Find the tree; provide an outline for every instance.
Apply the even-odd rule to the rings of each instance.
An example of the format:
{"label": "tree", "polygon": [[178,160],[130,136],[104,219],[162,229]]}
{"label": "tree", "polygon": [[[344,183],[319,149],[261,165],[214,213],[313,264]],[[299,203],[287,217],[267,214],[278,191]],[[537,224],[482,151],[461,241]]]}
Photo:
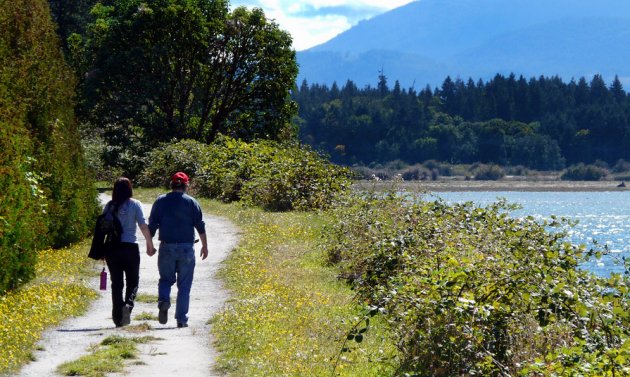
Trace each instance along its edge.
{"label": "tree", "polygon": [[142,155],[149,149],[169,140],[189,138],[210,143],[220,134],[251,140],[259,138],[280,140],[295,137],[295,132],[290,125],[291,118],[296,114],[296,107],[288,94],[295,84],[297,66],[290,36],[266,19],[262,10],[239,8],[229,13],[227,0],[115,0],[111,6],[97,4],[93,11],[96,18],[90,26],[82,45],[75,46],[74,50],[81,52],[86,79],[83,84],[85,116],[94,124],[104,129],[106,139],[112,146],[110,160],[118,160],[125,149],[131,148],[133,155]]}
{"label": "tree", "polygon": [[626,95],[623,86],[619,79],[618,75],[615,75],[613,82],[611,85],[610,90],[613,96],[616,101],[621,102],[626,99]]}
{"label": "tree", "polygon": [[57,25],[57,32],[61,40],[62,45],[67,48],[67,38],[74,33],[82,34],[85,32],[85,28],[89,21],[89,11],[98,0],[48,0],[53,20]]}
{"label": "tree", "polygon": [[93,217],[98,209],[92,182],[85,167],[73,110],[74,78],[70,69],[65,63],[47,4],[44,0],[16,0],[0,2],[0,184],[3,188],[0,194],[0,292],[13,288],[28,281],[33,275],[37,248],[63,245],[82,239],[91,228]]}

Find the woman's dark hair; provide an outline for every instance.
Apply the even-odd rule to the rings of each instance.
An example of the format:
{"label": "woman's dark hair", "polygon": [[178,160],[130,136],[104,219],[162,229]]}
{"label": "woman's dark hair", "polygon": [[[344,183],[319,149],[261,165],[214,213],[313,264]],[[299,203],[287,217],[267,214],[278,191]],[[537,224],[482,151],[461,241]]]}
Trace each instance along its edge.
{"label": "woman's dark hair", "polygon": [[133,196],[133,192],[132,185],[131,181],[126,177],[122,177],[117,179],[117,180],[114,184],[112,196],[112,200],[116,206],[120,206],[126,201]]}

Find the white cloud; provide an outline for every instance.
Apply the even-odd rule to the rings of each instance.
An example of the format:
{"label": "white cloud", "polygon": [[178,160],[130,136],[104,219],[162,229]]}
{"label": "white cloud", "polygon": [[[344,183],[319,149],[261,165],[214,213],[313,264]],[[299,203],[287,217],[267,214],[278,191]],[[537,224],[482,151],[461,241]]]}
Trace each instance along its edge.
{"label": "white cloud", "polygon": [[231,4],[232,8],[243,5],[249,7],[259,7],[263,9],[267,17],[274,20],[283,30],[288,31],[293,38],[293,45],[296,50],[303,50],[325,42],[351,27],[363,19],[371,18],[376,15],[409,3],[415,0],[232,0]]}

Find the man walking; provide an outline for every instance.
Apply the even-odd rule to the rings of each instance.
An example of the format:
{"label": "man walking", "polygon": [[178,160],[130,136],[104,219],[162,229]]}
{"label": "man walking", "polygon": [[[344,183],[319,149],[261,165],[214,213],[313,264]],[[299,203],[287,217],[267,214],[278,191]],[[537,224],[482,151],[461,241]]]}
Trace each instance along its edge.
{"label": "man walking", "polygon": [[[152,207],[148,225],[152,238],[158,229],[160,242],[158,258],[158,268],[160,276],[158,287],[158,295],[159,321],[162,325],[168,322],[168,310],[171,306],[170,295],[172,285],[177,283],[177,293],[175,315],[178,327],[187,327],[190,296],[190,291],[193,279],[195,264],[194,246],[196,229],[202,242],[202,246],[200,255],[203,261],[208,257],[206,232],[201,209],[197,201],[192,197],[186,194],[189,182],[188,176],[182,172],[176,172],[171,179],[171,192],[158,197]],[[146,250],[149,256],[155,255],[156,249]]]}

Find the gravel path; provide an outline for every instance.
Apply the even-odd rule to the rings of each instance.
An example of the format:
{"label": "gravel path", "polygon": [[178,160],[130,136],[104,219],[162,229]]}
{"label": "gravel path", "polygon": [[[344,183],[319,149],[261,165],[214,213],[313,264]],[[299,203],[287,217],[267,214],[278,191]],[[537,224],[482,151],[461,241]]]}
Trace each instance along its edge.
{"label": "gravel path", "polygon": [[[215,276],[221,263],[238,242],[238,230],[225,219],[205,216],[209,255],[204,262],[198,257],[201,246],[198,242],[196,246],[197,260],[194,281],[192,286],[188,328],[177,329],[174,317],[174,305],[169,311],[169,322],[162,326],[157,320],[145,321],[133,320],[138,313],[149,312],[157,318],[157,304],[137,302],[132,315],[131,326],[147,322],[151,325],[151,330],[136,333],[128,331],[123,328],[115,328],[111,318],[111,296],[110,287],[92,303],[87,313],[81,317],[69,319],[45,333],[40,343],[44,350],[35,352],[36,361],[26,365],[18,376],[29,377],[56,376],[56,367],[64,362],[74,360],[88,353],[90,345],[98,343],[109,335],[136,336],[152,336],[161,339],[137,346],[140,352],[139,359],[130,361],[123,373],[108,375],[143,377],[183,375],[187,377],[220,376],[213,369],[216,352],[212,346],[213,340],[210,333],[209,319],[220,310],[229,295]],[[146,247],[143,235],[137,231],[141,257],[139,294],[157,295],[157,284],[159,276],[157,269],[157,254],[150,258],[146,253]],[[147,218],[150,211],[150,205],[144,205],[144,211]],[[95,270],[100,271],[104,266],[99,262],[94,265]],[[96,277],[92,283],[94,287],[98,287],[98,280]],[[172,292],[172,302],[177,290],[175,285]],[[101,196],[101,200],[108,200],[108,196]],[[157,249],[159,242],[154,240]]]}

